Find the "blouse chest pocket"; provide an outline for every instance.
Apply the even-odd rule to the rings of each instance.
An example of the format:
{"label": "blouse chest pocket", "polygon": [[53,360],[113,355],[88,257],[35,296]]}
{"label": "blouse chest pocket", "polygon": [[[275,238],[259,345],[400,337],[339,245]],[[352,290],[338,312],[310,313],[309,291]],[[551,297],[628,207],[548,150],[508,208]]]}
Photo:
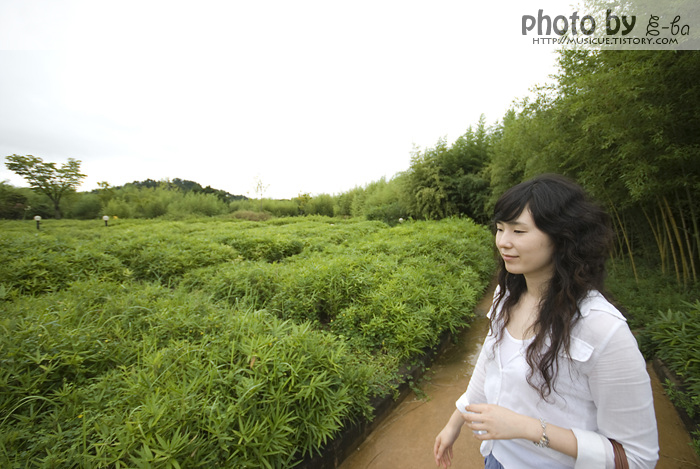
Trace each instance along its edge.
{"label": "blouse chest pocket", "polygon": [[560,375],[557,380],[557,389],[565,395],[570,395],[587,400],[591,399],[588,383],[588,376],[590,365],[590,361],[594,351],[594,347],[590,344],[582,340],[572,336],[569,350],[570,360],[566,355],[565,351],[561,351],[559,355],[560,365],[569,364],[559,367],[559,371]]}
{"label": "blouse chest pocket", "polygon": [[582,340],[575,337],[571,337],[570,348],[569,352],[571,357],[574,361],[583,363],[588,361],[591,357],[594,351],[594,347],[588,343]]}

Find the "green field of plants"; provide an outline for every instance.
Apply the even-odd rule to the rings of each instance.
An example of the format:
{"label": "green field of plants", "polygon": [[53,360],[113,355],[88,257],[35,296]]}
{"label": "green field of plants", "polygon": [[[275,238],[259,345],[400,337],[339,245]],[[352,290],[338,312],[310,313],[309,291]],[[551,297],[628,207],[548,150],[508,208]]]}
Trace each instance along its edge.
{"label": "green field of plants", "polygon": [[393,227],[379,222],[313,218],[289,218],[258,222],[216,219],[183,221],[111,220],[109,228],[96,221],[45,221],[38,231],[32,221],[0,222],[0,467],[291,467],[316,452],[350,422],[372,416],[371,398],[394,394],[401,368],[436,345],[442,333],[466,327],[495,267],[489,230],[466,219],[406,223]]}

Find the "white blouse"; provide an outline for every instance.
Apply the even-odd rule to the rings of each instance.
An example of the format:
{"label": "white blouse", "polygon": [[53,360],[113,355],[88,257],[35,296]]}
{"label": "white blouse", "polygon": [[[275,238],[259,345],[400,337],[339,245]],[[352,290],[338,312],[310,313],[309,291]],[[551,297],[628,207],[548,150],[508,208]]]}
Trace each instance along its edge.
{"label": "white blouse", "polygon": [[506,469],[530,467],[541,469],[565,467],[579,469],[614,468],[613,448],[608,439],[614,439],[623,445],[631,468],[653,468],[658,460],[658,439],[651,386],[645,362],[623,315],[598,292],[593,290],[579,305],[582,316],[572,331],[570,349],[571,360],[561,354],[554,391],[544,401],[527,382],[528,365],[523,354],[517,353],[506,360],[501,360],[502,344],[497,343],[492,332],[487,335],[468,387],[460,402],[496,404],[527,416],[544,419],[550,424],[572,429],[577,439],[578,455],[576,459],[550,449],[537,447],[530,440],[486,440],[481,445],[482,456],[492,453]]}

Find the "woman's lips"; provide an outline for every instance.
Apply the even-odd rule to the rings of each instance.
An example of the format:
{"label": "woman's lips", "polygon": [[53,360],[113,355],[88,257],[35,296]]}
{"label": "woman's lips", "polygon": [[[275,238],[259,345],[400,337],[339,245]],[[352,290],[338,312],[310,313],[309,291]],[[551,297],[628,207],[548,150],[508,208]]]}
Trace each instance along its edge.
{"label": "woman's lips", "polygon": [[516,256],[501,254],[502,257],[505,262],[511,261],[516,259]]}

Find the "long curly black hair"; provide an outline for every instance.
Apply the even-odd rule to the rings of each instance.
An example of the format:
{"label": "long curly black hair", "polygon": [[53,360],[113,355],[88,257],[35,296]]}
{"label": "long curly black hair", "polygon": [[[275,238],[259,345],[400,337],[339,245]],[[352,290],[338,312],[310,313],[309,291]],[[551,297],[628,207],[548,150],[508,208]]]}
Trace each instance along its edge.
{"label": "long curly black hair", "polygon": [[[598,206],[578,184],[562,175],[544,174],[512,187],[501,196],[494,208],[493,224],[515,221],[525,209],[529,210],[537,227],[552,239],[554,246],[553,262],[554,271],[539,306],[538,318],[533,326],[535,335],[525,354],[530,370],[527,381],[545,399],[554,391],[558,368],[557,358],[561,352],[570,357],[571,330],[580,318],[579,303],[592,290],[604,292],[605,264],[613,238],[608,214]],[[506,270],[504,261],[500,258],[500,270],[498,276],[499,292],[494,301],[494,313],[491,318],[491,326],[498,340],[502,340],[503,330],[509,321],[512,308],[516,305],[527,288],[523,274],[511,274]],[[501,309],[496,308],[502,303]]]}

